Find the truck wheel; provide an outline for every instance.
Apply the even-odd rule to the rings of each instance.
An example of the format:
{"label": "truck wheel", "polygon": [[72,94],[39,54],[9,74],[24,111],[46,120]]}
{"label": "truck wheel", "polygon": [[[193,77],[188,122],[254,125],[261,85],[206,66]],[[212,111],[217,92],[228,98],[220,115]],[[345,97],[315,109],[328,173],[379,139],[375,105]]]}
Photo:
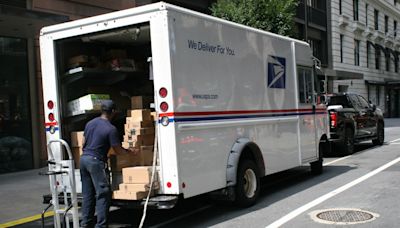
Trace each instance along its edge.
{"label": "truck wheel", "polygon": [[236,204],[242,207],[248,207],[254,205],[259,194],[260,190],[260,179],[258,169],[256,165],[253,161],[249,160],[240,161],[237,173],[237,181],[235,189],[236,196],[235,201]]}
{"label": "truck wheel", "polygon": [[384,128],[382,123],[378,123],[377,132],[377,138],[373,140],[372,141],[374,145],[383,145],[384,141]]}
{"label": "truck wheel", "polygon": [[319,159],[316,161],[310,163],[311,173],[314,175],[318,175],[322,173],[323,171],[323,154],[327,152],[325,151],[329,149],[329,144],[327,143],[320,143],[319,146]]}
{"label": "truck wheel", "polygon": [[344,140],[342,146],[342,148],[343,154],[348,155],[353,153],[354,151],[354,134],[352,129],[348,127],[345,129],[345,133]]}

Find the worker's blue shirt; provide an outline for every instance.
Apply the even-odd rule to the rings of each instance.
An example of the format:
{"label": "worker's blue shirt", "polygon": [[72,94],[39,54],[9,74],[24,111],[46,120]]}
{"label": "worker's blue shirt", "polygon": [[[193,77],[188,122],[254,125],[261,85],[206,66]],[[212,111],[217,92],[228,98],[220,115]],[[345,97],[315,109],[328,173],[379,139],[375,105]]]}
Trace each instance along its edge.
{"label": "worker's blue shirt", "polygon": [[83,150],[83,155],[90,155],[95,157],[105,162],[107,161],[107,154],[110,148],[116,146],[120,145],[120,141],[118,136],[118,132],[115,126],[113,126],[108,120],[98,117],[87,123],[85,127],[84,134],[85,140]]}

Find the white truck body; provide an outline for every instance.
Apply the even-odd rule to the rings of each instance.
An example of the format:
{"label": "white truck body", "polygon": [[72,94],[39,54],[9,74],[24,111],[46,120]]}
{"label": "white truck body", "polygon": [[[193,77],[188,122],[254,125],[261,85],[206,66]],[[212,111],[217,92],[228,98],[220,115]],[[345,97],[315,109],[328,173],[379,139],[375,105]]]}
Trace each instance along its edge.
{"label": "white truck body", "polygon": [[[212,17],[161,2],[154,4],[120,11],[42,28],[40,39],[43,92],[46,122],[46,140],[63,138],[61,131],[63,125],[61,108],[66,105],[60,98],[60,82],[58,78],[57,49],[55,43],[58,41],[145,23],[149,23],[155,104],[159,119],[156,125],[158,144],[158,166],[160,181],[159,195],[181,195],[186,198],[232,186],[236,181],[236,171],[239,159],[233,157],[232,152],[241,153],[247,145],[252,145],[254,157],[262,175],[267,175],[320,160],[319,145],[326,135],[326,109],[315,107],[312,51],[307,43]],[[167,88],[168,94],[164,99],[158,94],[159,88]],[[160,111],[160,105],[164,101],[170,106],[166,112]],[[55,108],[50,110],[46,105],[51,100],[55,102]],[[47,116],[52,112],[55,116],[55,121],[48,121]],[[160,123],[168,121],[167,127]]]}

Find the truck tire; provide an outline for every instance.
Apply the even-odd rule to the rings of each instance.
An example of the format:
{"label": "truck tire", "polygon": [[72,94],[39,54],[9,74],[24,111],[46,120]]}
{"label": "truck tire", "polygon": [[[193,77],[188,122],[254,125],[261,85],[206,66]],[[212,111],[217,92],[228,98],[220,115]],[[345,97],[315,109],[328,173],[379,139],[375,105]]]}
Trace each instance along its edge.
{"label": "truck tire", "polygon": [[242,207],[248,207],[254,205],[259,195],[260,189],[260,181],[259,172],[257,167],[255,163],[251,160],[244,160],[240,161],[237,173],[237,182],[235,188],[235,204]]}
{"label": "truck tire", "polygon": [[376,145],[383,145],[384,141],[384,128],[382,123],[378,123],[377,132],[377,138],[372,140],[373,144]]}
{"label": "truck tire", "polygon": [[323,154],[326,153],[326,150],[330,149],[328,143],[320,143],[319,146],[319,159],[316,161],[310,163],[311,173],[311,174],[316,175],[322,174],[323,170]]}
{"label": "truck tire", "polygon": [[344,155],[348,155],[353,153],[354,151],[354,133],[352,129],[348,127],[345,129],[345,133],[343,142],[341,146],[341,150]]}

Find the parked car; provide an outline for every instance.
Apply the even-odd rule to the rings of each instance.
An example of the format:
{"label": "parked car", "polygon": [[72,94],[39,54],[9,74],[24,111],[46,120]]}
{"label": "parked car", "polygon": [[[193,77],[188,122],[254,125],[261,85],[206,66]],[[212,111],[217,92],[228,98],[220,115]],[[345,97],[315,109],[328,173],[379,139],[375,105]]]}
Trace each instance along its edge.
{"label": "parked car", "polygon": [[332,152],[337,152],[345,155],[353,153],[355,143],[363,141],[372,140],[373,145],[382,145],[384,142],[384,118],[381,110],[373,104],[360,95],[352,93],[340,93],[336,94],[326,94],[319,96],[319,101],[327,105],[329,116],[330,135],[329,140],[332,146]]}

